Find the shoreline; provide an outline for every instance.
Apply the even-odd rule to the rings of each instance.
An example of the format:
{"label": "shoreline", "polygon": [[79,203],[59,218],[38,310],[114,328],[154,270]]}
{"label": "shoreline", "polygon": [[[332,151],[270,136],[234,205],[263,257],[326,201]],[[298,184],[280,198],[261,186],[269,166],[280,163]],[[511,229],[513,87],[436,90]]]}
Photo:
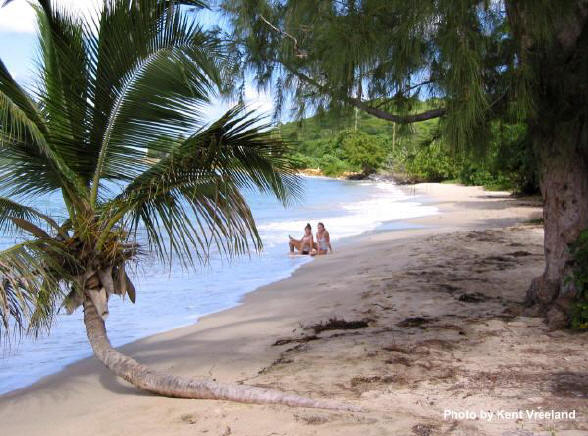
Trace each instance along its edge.
{"label": "shoreline", "polygon": [[[192,321],[163,328],[159,331],[151,332],[143,336],[122,344],[117,344],[115,348],[119,348],[131,345],[136,342],[174,330],[184,328],[192,327],[205,317],[211,316],[232,308],[237,307],[243,303],[245,296],[262,288],[287,279],[291,278],[293,273],[314,259],[311,257],[296,256],[299,263],[280,274],[276,274],[276,277],[269,278],[267,282],[249,290],[240,296],[238,301],[229,303],[225,306],[200,315]],[[85,355],[82,355],[44,375],[40,376],[35,380],[24,386],[17,387],[8,391],[0,392],[0,400],[5,396],[18,393],[20,391],[32,388],[39,382],[48,377],[56,375],[67,370],[70,366],[82,361],[93,357],[90,349]],[[379,227],[377,228],[365,231],[354,235],[342,237],[336,244],[340,244],[345,246],[351,244],[365,236],[369,235],[375,232],[380,232]],[[341,181],[341,179],[321,175],[316,176],[305,174],[301,174],[305,177],[311,178],[315,177]],[[383,222],[383,226],[389,223],[407,223],[411,219],[397,219]],[[402,188],[397,186],[400,191],[404,192]],[[82,339],[85,339],[85,333]],[[386,183],[394,184],[386,181]]]}
{"label": "shoreline", "polygon": [[[169,399],[145,394],[115,377],[91,356],[28,387],[0,396],[0,419],[7,423],[5,430],[27,434],[74,434],[87,427],[95,434],[192,434],[196,432],[212,434],[264,435],[276,432],[289,435],[332,434],[408,434],[416,424],[442,430],[454,425],[463,434],[501,434],[471,429],[480,423],[436,420],[438,404],[463,411],[465,402],[456,402],[445,384],[456,387],[464,385],[452,379],[486,373],[494,366],[514,361],[523,365],[521,351],[512,356],[487,341],[502,340],[514,347],[529,346],[521,337],[527,327],[540,328],[537,319],[521,318],[517,312],[529,279],[542,268],[541,227],[523,224],[541,214],[537,199],[513,198],[503,193],[455,185],[424,184],[403,188],[409,193],[429,196],[442,213],[404,221],[426,227],[418,229],[376,232],[358,237],[336,249],[334,256],[323,256],[301,266],[289,277],[247,293],[238,306],[199,318],[196,324],[153,335],[119,347],[143,363],[171,373],[274,388],[317,397],[338,398],[368,407],[371,411],[360,414],[297,409],[268,405],[246,405],[221,401]],[[542,332],[534,348],[544,342],[571,361],[553,363],[561,368],[582,366],[583,343],[563,332],[552,337]],[[330,330],[312,335],[312,328],[333,318],[351,321],[365,319],[369,327],[359,330]],[[502,403],[513,396],[500,391],[500,400],[477,389],[465,395],[478,407],[513,407]],[[459,332],[452,327],[451,314],[467,308]],[[496,429],[514,429],[514,423],[502,423]],[[417,406],[428,396],[432,406]],[[495,350],[492,358],[485,354],[485,347]],[[530,358],[543,358],[543,354],[530,354]],[[577,406],[571,399],[560,403]],[[565,344],[551,343],[565,337]],[[545,367],[554,358],[540,362]]]}
{"label": "shoreline", "polygon": [[[266,287],[271,286],[282,281],[291,279],[297,271],[313,261],[316,258],[308,256],[303,262],[297,265],[287,273],[285,273],[285,277],[278,278],[244,293],[237,302],[228,306],[199,316],[195,321],[162,330],[136,339],[116,347],[118,349],[123,349],[136,343],[150,338],[176,330],[193,327],[199,323],[202,319],[237,307],[243,304],[247,295],[258,291]],[[90,351],[90,353],[62,366],[49,374],[42,376],[28,385],[4,392],[0,392],[0,404],[3,398],[11,396],[30,389],[34,389],[37,384],[42,382],[45,378],[50,378],[68,370],[68,368],[88,359],[94,358]],[[359,242],[362,238],[381,231],[377,228],[351,236],[344,237],[337,243],[345,246]],[[318,177],[336,180],[341,179],[320,175],[311,175],[303,173],[303,177]],[[395,222],[408,223],[413,219],[402,219],[382,223],[385,225],[390,222]],[[401,229],[397,230],[382,230],[395,232],[413,229]],[[404,192],[402,185],[397,187]],[[301,258],[303,256],[296,256]]]}

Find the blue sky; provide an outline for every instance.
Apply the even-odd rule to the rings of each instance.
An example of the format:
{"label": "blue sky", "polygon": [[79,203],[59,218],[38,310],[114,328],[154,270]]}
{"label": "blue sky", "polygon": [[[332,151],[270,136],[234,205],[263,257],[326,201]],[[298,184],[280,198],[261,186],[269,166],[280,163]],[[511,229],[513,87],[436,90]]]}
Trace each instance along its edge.
{"label": "blue sky", "polygon": [[[36,35],[34,13],[27,0],[15,0],[11,3],[0,9],[0,57],[10,72],[21,85],[27,86],[31,84],[34,78]],[[271,116],[272,110],[272,99],[269,92],[259,92],[252,83],[248,83],[245,92],[245,99],[247,104],[261,112]],[[92,14],[102,2],[101,0],[54,0],[55,4],[69,7],[81,14]],[[205,119],[210,122],[217,118],[235,102],[226,102],[215,99],[211,105],[205,109]],[[217,23],[220,17],[213,12],[206,12],[199,19]]]}

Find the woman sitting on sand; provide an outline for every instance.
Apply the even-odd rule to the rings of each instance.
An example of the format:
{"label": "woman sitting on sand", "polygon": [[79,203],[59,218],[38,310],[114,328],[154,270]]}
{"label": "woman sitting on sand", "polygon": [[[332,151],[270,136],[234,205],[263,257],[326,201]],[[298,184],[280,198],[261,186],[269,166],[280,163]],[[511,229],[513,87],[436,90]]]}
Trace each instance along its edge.
{"label": "woman sitting on sand", "polygon": [[305,255],[312,255],[316,254],[316,250],[313,248],[314,244],[311,226],[308,222],[305,228],[305,232],[303,237],[299,240],[295,239],[291,236],[289,236],[290,240],[289,243],[290,253],[294,255],[294,249],[298,250],[300,254]]}
{"label": "woman sitting on sand", "polygon": [[332,255],[333,251],[330,241],[330,237],[329,233],[325,228],[323,223],[319,221],[318,228],[316,235],[317,241],[314,246],[318,255],[322,255],[327,254],[330,249]]}

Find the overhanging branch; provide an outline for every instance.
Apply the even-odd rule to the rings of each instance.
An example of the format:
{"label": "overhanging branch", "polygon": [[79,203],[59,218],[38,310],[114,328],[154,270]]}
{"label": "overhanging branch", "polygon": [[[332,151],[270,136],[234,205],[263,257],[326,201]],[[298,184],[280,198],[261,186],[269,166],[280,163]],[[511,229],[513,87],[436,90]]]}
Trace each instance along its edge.
{"label": "overhanging branch", "polygon": [[416,114],[400,115],[391,113],[369,105],[358,98],[351,97],[347,95],[341,95],[334,92],[326,86],[321,84],[307,75],[295,69],[283,64],[289,71],[301,80],[316,87],[322,92],[339,99],[378,118],[401,124],[406,124],[418,122],[441,117],[446,113],[446,108],[441,108],[433,109]]}
{"label": "overhanging branch", "polygon": [[345,101],[354,106],[378,118],[402,124],[406,124],[423,121],[436,118],[443,116],[446,112],[446,108],[439,108],[426,111],[417,114],[401,115],[391,113],[368,105],[359,99],[346,96]]}

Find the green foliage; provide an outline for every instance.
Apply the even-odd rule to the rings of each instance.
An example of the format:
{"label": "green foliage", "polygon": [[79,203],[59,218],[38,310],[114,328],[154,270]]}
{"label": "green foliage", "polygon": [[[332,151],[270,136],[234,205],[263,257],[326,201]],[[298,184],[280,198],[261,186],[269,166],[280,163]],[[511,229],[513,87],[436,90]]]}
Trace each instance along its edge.
{"label": "green foliage", "polygon": [[525,124],[508,124],[501,122],[495,122],[490,125],[488,144],[483,154],[470,152],[462,158],[457,177],[463,184],[482,185],[488,189],[509,190],[522,194],[532,194],[537,193],[539,188],[538,171],[538,160],[534,153],[527,134],[527,130]]}
{"label": "green foliage", "polygon": [[[159,159],[164,158],[168,155],[167,150],[173,147],[174,139],[166,135],[161,135],[155,140],[150,142],[147,146],[147,158]],[[181,143],[181,138],[179,138],[179,139]]]}
{"label": "green foliage", "polygon": [[480,151],[455,150],[447,144],[445,137],[440,135],[434,125],[438,122],[432,120],[414,125],[414,133],[406,135],[401,139],[401,145],[391,155],[392,167],[395,172],[406,173],[408,180],[436,182],[446,180],[455,180],[467,185],[482,185],[488,189],[511,190],[517,193],[532,194],[538,192],[538,161],[529,142],[526,127],[522,124],[508,124],[498,121],[491,124],[485,149]]}
{"label": "green foliage", "polygon": [[530,194],[537,193],[539,189],[539,161],[529,137],[526,125],[521,123],[513,124],[500,123],[493,126],[491,143],[493,169],[504,178],[506,186],[510,187],[516,192],[524,194]]}
{"label": "green foliage", "polygon": [[[442,122],[438,120],[429,120],[407,126],[396,125],[361,112],[326,112],[300,121],[283,124],[279,129],[282,135],[294,143],[296,161],[299,168],[320,168],[324,171],[326,166],[330,175],[339,175],[345,171],[363,171],[363,163],[354,160],[345,148],[343,138],[358,138],[377,149],[378,157],[377,168],[390,172],[400,180],[416,182],[437,182],[450,180],[469,185],[483,185],[488,189],[511,190],[517,193],[532,194],[538,192],[538,163],[529,140],[526,127],[521,123],[511,124],[500,121],[492,122],[484,150],[477,151],[456,151],[442,134]],[[419,110],[425,110],[439,103],[419,102]]]}
{"label": "green foliage", "polygon": [[406,179],[416,182],[438,182],[457,178],[457,166],[449,151],[445,149],[445,144],[440,141],[433,141],[428,144],[412,144],[408,141],[403,141],[403,144],[395,149],[391,156],[392,168],[394,173],[400,174],[404,174]]}
{"label": "green foliage", "polygon": [[328,155],[324,155],[319,161],[319,167],[326,176],[335,177],[339,176],[350,169],[348,165],[342,160],[334,156]]}
{"label": "green foliage", "polygon": [[588,229],[584,229],[580,234],[575,242],[569,245],[569,250],[570,258],[569,263],[571,267],[571,273],[565,281],[565,284],[574,286],[576,292],[574,301],[572,304],[570,315],[570,326],[575,329],[588,329]]}
{"label": "green foliage", "polygon": [[353,167],[360,169],[366,175],[372,173],[381,167],[386,160],[387,156],[382,139],[376,136],[366,134],[362,132],[344,131],[339,136],[337,140],[337,146],[341,148],[346,161],[350,163]]}
{"label": "green foliage", "polygon": [[318,168],[319,166],[318,160],[314,157],[305,155],[299,152],[294,152],[292,155],[293,164],[296,169]]}

